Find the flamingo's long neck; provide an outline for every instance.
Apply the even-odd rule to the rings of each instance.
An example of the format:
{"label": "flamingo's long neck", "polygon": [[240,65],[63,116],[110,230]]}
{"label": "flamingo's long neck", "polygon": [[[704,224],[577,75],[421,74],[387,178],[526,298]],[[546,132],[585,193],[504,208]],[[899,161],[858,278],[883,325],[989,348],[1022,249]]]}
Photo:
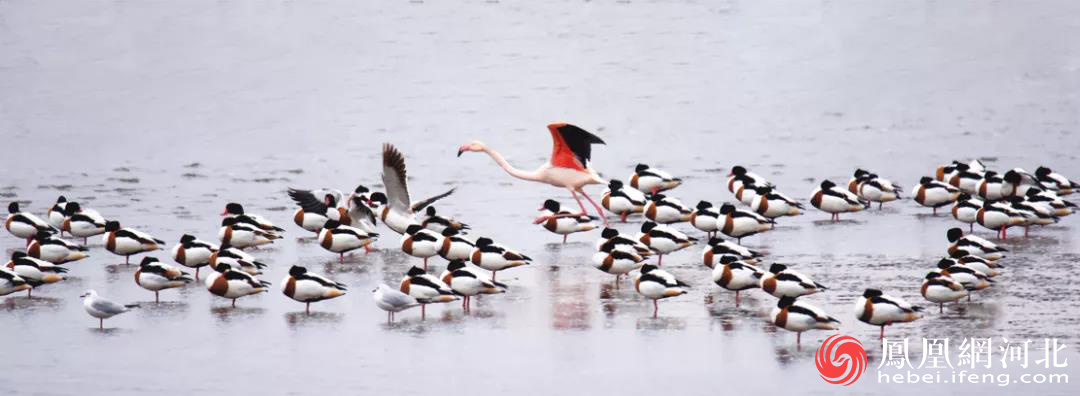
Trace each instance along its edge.
{"label": "flamingo's long neck", "polygon": [[489,155],[502,169],[512,176],[520,179],[534,181],[542,181],[539,172],[533,171],[531,172],[518,169],[509,164],[502,155],[488,147],[484,147],[483,151]]}

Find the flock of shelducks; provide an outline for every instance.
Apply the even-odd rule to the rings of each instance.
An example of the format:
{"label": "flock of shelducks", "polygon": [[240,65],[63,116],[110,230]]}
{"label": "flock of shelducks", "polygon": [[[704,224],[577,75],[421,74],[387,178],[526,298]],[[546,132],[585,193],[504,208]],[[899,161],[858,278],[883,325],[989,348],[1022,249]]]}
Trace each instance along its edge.
{"label": "flock of shelducks", "polygon": [[[461,146],[457,153],[484,152],[513,177],[568,189],[581,211],[573,212],[551,198],[543,202],[534,223],[567,241],[568,235],[602,229],[592,260],[594,267],[615,277],[616,286],[623,275],[631,275],[636,292],[653,301],[653,316],[658,315],[658,301],[688,293],[689,285],[661,268],[664,256],[707,240],[700,258],[718,287],[735,292],[735,306],[740,306],[740,292],[757,288],[778,299],[769,316],[773,325],[796,333],[798,345],[805,330],[838,328],[839,320],[799,298],[828,289],[808,276],[776,262],[763,271],[764,254],[740,245],[742,238],[772,230],[781,218],[803,214],[804,204],[780,192],[776,185],[741,166],[733,166],[725,184],[739,204],[701,201],[691,208],[670,194],[683,180],[646,164],[638,164],[626,181],[601,179],[589,165],[592,144],[604,144],[600,138],[571,124],[548,125],[554,143],[551,160],[532,171],[514,168],[497,152],[477,141]],[[530,264],[533,259],[488,237],[469,238],[470,226],[439,214],[432,203],[452,194],[453,190],[413,203],[408,190],[404,157],[393,145],[383,145],[383,193],[360,186],[347,196],[334,189],[288,190],[288,195],[299,206],[292,219],[299,228],[315,234],[319,245],[344,263],[344,256],[362,248],[368,252],[381,235],[375,231],[379,222],[400,236],[400,251],[421,260],[405,271],[399,285],[380,285],[371,292],[375,303],[392,323],[397,312],[420,306],[423,319],[426,305],[459,301],[467,314],[472,296],[506,293],[508,286],[496,281],[496,272]],[[955,162],[938,168],[935,175],[922,178],[912,191],[913,201],[935,210],[951,206],[952,217],[973,229],[975,223],[997,232],[1002,240],[1009,228],[1052,224],[1076,210],[1076,204],[1060,199],[1080,186],[1043,166],[1033,174],[1018,168],[998,174],[977,161]],[[167,242],[103,217],[100,213],[60,197],[42,220],[11,202],[5,228],[28,245],[0,269],[0,296],[25,291],[64,280],[65,263],[88,258],[87,238],[101,235],[105,250],[130,260],[130,256],[162,250]],[[216,244],[183,234],[170,252],[178,265],[196,270],[194,275],[149,256],[143,258],[134,276],[135,284],[156,294],[200,280],[199,271],[206,266],[211,272],[201,280],[211,294],[231,300],[268,291],[271,284],[258,278],[267,266],[245,250],[277,241],[284,230],[262,216],[246,212],[239,203],[226,204]],[[969,293],[992,286],[1006,249],[957,227],[947,231],[948,253],[924,279],[920,294],[943,310],[943,304],[971,298]],[[856,212],[901,199],[900,185],[860,168],[844,187],[825,179],[810,193],[809,203],[838,221],[842,213]],[[919,319],[923,309],[876,289],[866,289],[853,308],[858,320],[884,329],[888,325]],[[310,307],[311,303],[345,295],[347,286],[293,265],[279,286],[283,294]],[[103,326],[103,320],[138,306],[111,302],[91,290],[83,295],[85,310]],[[645,218],[638,233],[630,236],[610,227],[604,209],[624,222],[633,214]],[[439,277],[429,273],[429,259],[439,256],[448,263]],[[607,185],[598,204],[582,188],[591,184]],[[697,239],[674,227],[684,222],[705,235]],[[61,238],[66,234],[84,240],[82,245]],[[582,196],[592,205],[596,215],[588,214]],[[645,262],[656,255],[655,265]]]}

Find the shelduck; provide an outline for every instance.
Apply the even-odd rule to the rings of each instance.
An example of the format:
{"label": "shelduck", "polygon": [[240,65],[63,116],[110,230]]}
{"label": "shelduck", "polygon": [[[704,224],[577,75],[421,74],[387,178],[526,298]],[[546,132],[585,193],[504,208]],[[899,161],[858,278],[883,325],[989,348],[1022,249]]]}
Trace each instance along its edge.
{"label": "shelduck", "polygon": [[1004,241],[1007,237],[1007,228],[1024,224],[1026,220],[1020,213],[1015,210],[1007,203],[984,201],[983,206],[977,213],[977,223],[986,228],[998,232],[998,237]]}
{"label": "shelduck", "polygon": [[971,297],[970,292],[988,288],[993,285],[994,281],[990,278],[967,266],[957,263],[956,260],[946,258],[939,261],[937,265],[938,271],[942,274],[950,277],[961,284],[968,291],[967,300],[970,301]]}
{"label": "shelduck", "polygon": [[236,299],[246,296],[252,295],[268,291],[269,282],[259,280],[253,275],[233,269],[227,264],[219,264],[215,267],[215,271],[206,277],[205,284],[211,294],[231,300],[231,306],[235,308]]}
{"label": "shelduck", "polygon": [[811,194],[811,204],[818,209],[831,214],[832,221],[839,221],[839,214],[847,212],[857,212],[865,209],[866,205],[854,194],[850,192],[836,187],[835,183],[829,180],[823,180],[820,184]]}
{"label": "shelduck", "polygon": [[33,287],[28,282],[13,271],[5,266],[6,267],[0,267],[0,296],[8,295],[17,292],[25,290],[29,290]]}
{"label": "shelduck", "polygon": [[662,224],[668,224],[689,221],[691,216],[692,210],[687,207],[678,199],[660,194],[653,194],[644,209],[644,216],[650,220]]}
{"label": "shelduck", "polygon": [[141,231],[129,228],[121,228],[120,223],[116,221],[108,221],[105,228],[106,232],[103,237],[103,241],[107,250],[112,253],[125,257],[125,264],[130,265],[130,256],[137,254],[161,249],[165,242]]}
{"label": "shelduck", "polygon": [[157,259],[153,257],[144,257],[134,275],[135,283],[139,286],[155,293],[155,303],[159,303],[159,291],[166,289],[183,287],[194,279],[187,276],[188,274],[173,266],[161,262]]}
{"label": "shelduck", "polygon": [[378,233],[369,233],[358,228],[342,225],[338,221],[332,220],[328,220],[324,225],[318,236],[319,243],[321,247],[330,252],[339,254],[339,262],[343,264],[345,254],[357,249],[366,248],[377,239]]}
{"label": "shelduck", "polygon": [[486,279],[486,276],[467,266],[463,260],[454,260],[449,262],[447,267],[440,278],[447,285],[457,294],[463,297],[463,310],[467,313],[471,311],[471,297],[482,294],[498,294],[505,293],[507,289],[507,285]]}
{"label": "shelduck", "polygon": [[750,206],[753,211],[767,218],[773,219],[784,216],[796,216],[801,214],[804,207],[802,204],[783,194],[777,191],[772,186],[762,186],[756,188],[757,198],[752,202]]}
{"label": "shelduck", "polygon": [[959,198],[961,192],[958,188],[936,181],[929,177],[922,177],[920,181],[914,188],[912,194],[914,201],[923,206],[933,208],[933,212],[936,216],[937,208],[951,204]]}
{"label": "shelduck", "polygon": [[797,336],[797,345],[801,345],[801,333],[810,330],[838,330],[838,325],[842,322],[830,316],[823,310],[810,304],[799,301],[794,297],[785,296],[780,298],[777,304],[770,313],[771,323],[779,328],[795,332]]}
{"label": "shelduck", "polygon": [[963,285],[952,278],[939,272],[929,272],[926,276],[920,290],[922,296],[928,301],[939,304],[939,313],[943,313],[943,304],[949,302],[955,302],[966,297],[968,292]]}
{"label": "shelduck", "polygon": [[33,289],[46,284],[50,284],[66,280],[62,274],[66,273],[67,269],[49,262],[31,257],[20,251],[16,251],[11,254],[11,259],[5,266],[25,281],[32,288],[27,289],[27,297],[32,297]]}
{"label": "shelduck", "polygon": [[1041,183],[1045,188],[1062,196],[1071,194],[1080,188],[1079,184],[1058,173],[1054,172],[1048,167],[1041,166],[1036,169],[1035,174],[1037,181]]}
{"label": "shelduck", "polygon": [[458,295],[447,285],[439,279],[432,275],[428,274],[423,270],[418,267],[413,266],[401,281],[399,289],[402,293],[412,296],[421,304],[422,320],[426,319],[426,305],[433,303],[445,303],[457,300],[459,299]]}
{"label": "shelduck", "polygon": [[654,309],[653,317],[656,318],[658,314],[658,300],[682,295],[688,293],[689,285],[682,281],[677,279],[674,275],[649,264],[644,264],[640,269],[640,274],[635,278],[634,282],[636,291],[643,296],[653,301]]}
{"label": "shelduck", "polygon": [[635,237],[622,234],[617,230],[613,228],[605,228],[601,233],[601,239],[597,241],[596,250],[600,252],[608,253],[617,248],[624,247],[629,251],[631,251],[643,257],[648,257],[654,253],[650,248]]}
{"label": "shelduck", "polygon": [[210,263],[211,256],[218,251],[218,247],[205,241],[200,240],[192,235],[186,234],[181,237],[178,244],[175,245],[171,251],[171,256],[175,262],[189,268],[195,269],[195,280],[199,280],[199,270]]}
{"label": "shelduck", "polygon": [[722,288],[735,292],[735,297],[736,307],[740,306],[740,292],[748,289],[759,288],[761,279],[765,274],[760,268],[740,260],[737,256],[731,255],[722,255],[712,272],[712,278],[713,282]]}
{"label": "shelduck", "polygon": [[441,246],[438,253],[441,257],[449,261],[458,260],[470,260],[472,253],[475,248],[474,242],[463,236],[459,235],[458,231],[448,228],[443,230],[442,234],[443,238]]}
{"label": "shelduck", "polygon": [[996,261],[1004,257],[1004,253],[1008,251],[1006,248],[1001,247],[996,244],[973,234],[964,235],[962,229],[958,228],[952,228],[947,231],[946,235],[950,244],[947,249],[948,253],[951,255],[963,252],[967,254],[985,258]]}
{"label": "shelduck", "polygon": [[682,182],[681,178],[676,178],[664,171],[651,167],[646,164],[638,164],[635,168],[634,172],[629,178],[629,185],[638,190],[648,192],[655,194],[662,191],[670,190],[679,186]]}
{"label": "shelduck", "polygon": [[227,204],[221,216],[224,216],[236,218],[237,222],[256,227],[266,232],[271,233],[284,232],[285,230],[275,225],[264,217],[256,214],[246,213],[242,205],[234,202]]}
{"label": "shelduck", "polygon": [[323,276],[310,272],[304,267],[294,265],[290,269],[288,275],[281,281],[281,290],[284,295],[294,300],[305,304],[305,313],[310,313],[310,303],[336,298],[346,294],[347,289],[345,285],[341,283],[333,281]]}
{"label": "shelduck", "polygon": [[769,271],[761,277],[761,288],[767,293],[776,297],[798,297],[817,293],[828,289],[826,287],[814,281],[806,275],[793,270],[788,269],[786,265],[775,263],[770,266]]}
{"label": "shelduck", "polygon": [[717,220],[719,216],[719,212],[714,208],[713,204],[707,201],[699,201],[695,209],[691,214],[689,221],[692,226],[697,229],[706,233],[709,238],[713,237],[718,229]]}
{"label": "shelduck", "polygon": [[911,304],[897,297],[884,294],[878,289],[867,288],[862,296],[856,299],[854,307],[854,312],[857,319],[868,324],[881,327],[879,339],[884,339],[884,327],[897,323],[909,322],[920,319],[922,308]]}
{"label": "shelduck", "polygon": [[753,212],[739,209],[736,209],[734,205],[725,202],[720,208],[719,212],[721,216],[717,221],[718,229],[725,235],[736,239],[740,244],[742,238],[770,230],[776,225],[774,220]]}
{"label": "shelduck", "polygon": [[984,201],[974,197],[966,193],[962,193],[953,206],[951,212],[954,219],[963,223],[969,224],[969,232],[973,232],[973,227],[977,220],[978,211],[982,208]]}
{"label": "shelduck", "polygon": [[46,221],[54,228],[60,230],[62,235],[64,231],[62,227],[64,221],[66,217],[66,207],[68,203],[66,197],[61,195],[58,198],[56,202],[46,213]]}
{"label": "shelduck", "polygon": [[54,233],[58,231],[46,222],[29,212],[21,212],[18,202],[11,202],[8,207],[9,214],[6,219],[5,223],[5,227],[12,235],[26,240],[28,245],[39,231]]}
{"label": "shelduck", "polygon": [[81,260],[90,256],[87,254],[88,248],[54,237],[54,235],[46,232],[40,231],[27,248],[27,254],[31,257],[38,258],[54,264],[61,264]]}
{"label": "shelduck", "polygon": [[436,208],[433,206],[428,206],[425,211],[425,215],[420,223],[420,225],[427,229],[440,233],[446,228],[450,228],[459,231],[466,230],[470,228],[468,225],[451,218],[438,215]]}
{"label": "shelduck", "polygon": [[566,211],[561,209],[560,203],[554,200],[547,199],[538,210],[542,214],[537,220],[547,231],[563,236],[563,243],[566,243],[568,235],[573,233],[590,231],[597,227],[592,218],[586,215],[580,215]]}
{"label": "shelduck", "polygon": [[697,240],[673,228],[665,225],[659,225],[651,221],[647,221],[641,226],[641,230],[636,239],[647,246],[658,255],[658,266],[662,266],[662,259],[664,255],[683,249],[692,245]]}
{"label": "shelduck", "polygon": [[711,238],[702,253],[703,265],[714,270],[717,260],[723,256],[728,255],[735,256],[740,260],[749,264],[757,264],[763,254],[757,251],[744,247],[733,242],[723,240],[719,238]]}
{"label": "shelduck", "polygon": [[83,238],[84,246],[87,242],[87,238],[105,233],[106,219],[93,209],[84,209],[78,202],[70,202],[65,205],[65,218],[61,225],[61,230],[68,232],[73,237]]}
{"label": "shelduck", "polygon": [[614,245],[607,251],[599,251],[593,254],[592,261],[593,267],[605,272],[616,276],[615,283],[617,287],[620,277],[634,270],[641,268],[646,257],[637,253],[632,245]]}
{"label": "shelduck", "polygon": [[602,193],[601,200],[602,206],[607,210],[619,216],[621,221],[625,223],[628,215],[635,213],[642,213],[648,200],[644,193],[630,186],[625,186],[620,180],[610,180],[607,189]]}
{"label": "shelduck", "polygon": [[240,222],[239,218],[235,217],[225,217],[222,222],[222,226],[219,231],[218,236],[222,244],[228,244],[237,248],[242,249],[269,244],[280,237],[275,234],[264,231],[258,227],[245,223]]}
{"label": "shelduck", "polygon": [[301,207],[295,211],[293,219],[295,223],[303,229],[318,234],[327,220],[334,220],[345,225],[351,225],[348,209],[339,206],[337,199],[333,194],[327,193],[320,199],[311,191],[294,189],[290,188],[287,195]]}
{"label": "shelduck", "polygon": [[254,256],[224,243],[216,252],[212,253],[209,259],[209,267],[216,271],[220,264],[228,264],[232,269],[241,271],[251,275],[262,275],[262,270],[268,266],[258,260]]}
{"label": "shelduck", "polygon": [[530,264],[532,260],[530,257],[495,243],[491,238],[481,237],[476,240],[474,249],[471,255],[471,259],[472,263],[486,270],[491,271],[492,275],[491,280],[494,281],[496,277],[496,272],[503,270]]}

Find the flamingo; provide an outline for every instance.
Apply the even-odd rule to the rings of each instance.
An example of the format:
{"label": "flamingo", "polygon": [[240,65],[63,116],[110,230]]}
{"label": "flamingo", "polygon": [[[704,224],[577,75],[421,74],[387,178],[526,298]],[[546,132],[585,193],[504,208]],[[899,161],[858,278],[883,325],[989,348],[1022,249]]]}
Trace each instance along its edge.
{"label": "flamingo", "polygon": [[[579,193],[590,202],[607,227],[608,222],[600,206],[583,191],[584,186],[592,184],[606,185],[608,183],[600,178],[596,171],[588,166],[591,155],[591,144],[606,144],[602,139],[585,130],[574,125],[563,123],[548,124],[553,142],[552,158],[533,171],[520,170],[510,165],[501,154],[478,141],[463,145],[458,150],[458,157],[465,152],[486,152],[504,170],[512,176],[524,180],[543,183],[567,189],[579,205],[581,212],[570,216],[588,215],[585,207],[578,194]],[[550,216],[537,218],[538,223],[557,217],[562,217],[563,215],[554,214]]]}

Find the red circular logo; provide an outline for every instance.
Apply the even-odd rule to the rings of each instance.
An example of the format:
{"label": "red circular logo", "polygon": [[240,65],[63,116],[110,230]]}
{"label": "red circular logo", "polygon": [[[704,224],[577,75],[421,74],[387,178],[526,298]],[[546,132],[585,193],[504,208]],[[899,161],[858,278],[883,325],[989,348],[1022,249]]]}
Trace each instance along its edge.
{"label": "red circular logo", "polygon": [[867,358],[865,351],[860,341],[853,337],[836,334],[827,338],[816,352],[815,362],[821,376],[826,382],[847,386],[855,382],[865,370]]}

